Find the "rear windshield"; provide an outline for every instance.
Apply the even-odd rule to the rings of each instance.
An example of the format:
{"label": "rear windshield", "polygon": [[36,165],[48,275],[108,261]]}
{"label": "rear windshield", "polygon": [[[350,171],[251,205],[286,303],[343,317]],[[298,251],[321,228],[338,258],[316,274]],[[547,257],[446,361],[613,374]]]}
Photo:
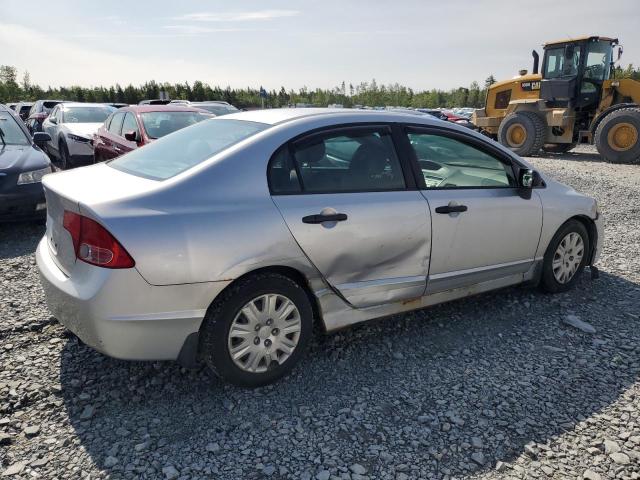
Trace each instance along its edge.
{"label": "rear windshield", "polygon": [[155,139],[165,136],[178,130],[197,123],[212,116],[197,112],[181,111],[168,112],[164,111],[158,112],[149,112],[140,114],[146,133],[150,138]]}
{"label": "rear windshield", "polygon": [[26,146],[30,145],[30,141],[24,131],[20,128],[11,114],[7,112],[0,112],[0,149],[2,149],[3,145],[21,145]]}
{"label": "rear windshield", "polygon": [[103,123],[109,115],[115,110],[113,107],[105,106],[98,106],[94,107],[66,107],[63,114],[64,123]]}
{"label": "rear windshield", "polygon": [[231,146],[266,129],[269,125],[260,123],[237,120],[211,119],[183,129],[109,162],[110,166],[122,171],[147,178],[158,180],[168,179],[198,164]]}

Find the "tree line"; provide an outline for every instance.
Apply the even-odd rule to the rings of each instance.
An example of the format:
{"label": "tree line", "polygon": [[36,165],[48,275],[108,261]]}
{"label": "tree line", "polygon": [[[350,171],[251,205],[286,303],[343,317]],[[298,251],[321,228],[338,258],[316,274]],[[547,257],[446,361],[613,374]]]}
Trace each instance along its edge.
{"label": "tree line", "polygon": [[[19,101],[31,101],[47,98],[74,101],[137,104],[140,100],[160,98],[160,92],[165,92],[169,98],[195,101],[224,100],[240,108],[254,108],[262,106],[275,108],[300,104],[322,106],[340,104],[346,107],[360,106],[392,106],[422,108],[484,107],[487,86],[497,81],[492,74],[481,85],[474,81],[469,86],[445,90],[438,89],[416,90],[396,83],[387,85],[379,84],[375,80],[348,85],[344,82],[332,89],[311,89],[304,87],[297,90],[282,88],[268,91],[265,99],[260,96],[260,88],[237,88],[213,86],[198,80],[191,83],[160,83],[152,80],[141,85],[85,87],[79,86],[44,88],[31,82],[29,73],[25,71],[20,79],[17,70],[14,66],[0,65],[0,103]],[[640,70],[629,64],[626,68],[616,67],[616,78],[631,78],[640,79]]]}

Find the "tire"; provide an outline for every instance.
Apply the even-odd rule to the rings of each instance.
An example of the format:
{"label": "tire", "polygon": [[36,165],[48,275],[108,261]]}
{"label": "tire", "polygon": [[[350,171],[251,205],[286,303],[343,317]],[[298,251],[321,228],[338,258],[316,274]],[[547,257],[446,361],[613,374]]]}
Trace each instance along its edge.
{"label": "tire", "polygon": [[504,118],[500,125],[498,132],[498,139],[500,143],[510,149],[515,153],[522,156],[529,156],[536,155],[542,147],[546,136],[546,127],[544,122],[536,113],[529,111],[521,111],[509,114]]}
{"label": "tire", "polygon": [[69,155],[68,148],[65,142],[61,140],[59,143],[58,157],[57,161],[59,170],[66,170],[69,166]]}
{"label": "tire", "polygon": [[[272,383],[289,373],[302,356],[312,335],[313,327],[313,310],[307,293],[294,281],[282,274],[266,273],[248,277],[231,286],[209,307],[200,331],[199,352],[200,359],[217,375],[227,382],[244,387],[256,387]],[[254,323],[241,312],[249,303],[256,301],[255,305],[260,306],[260,296],[268,296],[289,299],[297,309],[298,314],[292,311],[290,320],[276,319],[269,323],[270,318],[255,316],[260,320]],[[281,331],[274,334],[276,327],[292,329],[293,323],[299,320],[299,332],[285,333]],[[295,342],[296,337],[297,342],[288,355],[277,347],[286,347],[281,341],[288,340],[288,345]],[[271,363],[267,364],[268,357],[258,358],[265,352],[271,352]],[[239,355],[235,361],[232,357],[231,351],[234,347]],[[242,337],[230,335],[233,326],[235,332],[242,332]],[[259,363],[251,362],[253,352],[259,352],[254,356]],[[255,366],[255,371],[249,371],[250,366]],[[241,354],[246,348],[249,353]],[[281,302],[280,309],[285,305]]]}
{"label": "tire", "polygon": [[[546,291],[552,293],[564,292],[574,287],[581,275],[587,263],[590,253],[590,240],[588,232],[583,223],[577,220],[569,220],[560,227],[550,242],[544,256],[541,283],[541,287]],[[579,235],[582,242],[582,256],[573,274],[566,281],[561,281],[554,269],[558,265],[553,262],[558,259],[557,255],[560,244],[572,234]],[[577,260],[575,255],[571,256],[571,250],[567,250],[566,256],[561,258],[560,264],[565,264],[565,262],[574,262]],[[577,253],[574,248],[573,253]]]}
{"label": "tire", "polygon": [[544,152],[551,153],[555,153],[560,154],[568,152],[574,148],[578,144],[574,142],[575,143],[563,144],[544,144],[543,147]]}
{"label": "tire", "polygon": [[605,160],[610,163],[633,164],[640,164],[640,107],[631,107],[617,110],[610,113],[601,121],[596,130],[595,135],[595,143],[598,151]]}

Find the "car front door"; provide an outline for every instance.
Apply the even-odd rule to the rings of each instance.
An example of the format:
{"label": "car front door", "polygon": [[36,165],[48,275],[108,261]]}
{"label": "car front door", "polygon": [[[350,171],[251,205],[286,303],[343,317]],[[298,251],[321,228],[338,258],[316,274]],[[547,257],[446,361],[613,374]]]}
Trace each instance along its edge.
{"label": "car front door", "polygon": [[355,307],[364,307],[419,297],[424,295],[430,248],[430,215],[424,199],[412,183],[412,178],[396,153],[390,127],[384,125],[339,128],[305,137],[280,149],[270,161],[269,179],[272,198],[297,242],[334,290]]}
{"label": "car front door", "polygon": [[121,155],[120,136],[121,134],[123,121],[125,116],[125,112],[118,112],[113,115],[102,140],[103,142],[103,146],[102,151],[104,155],[104,159],[106,160],[115,158]]}
{"label": "car front door", "polygon": [[125,138],[125,134],[128,133],[134,132],[138,140],[140,137],[140,130],[134,114],[131,112],[127,112],[124,119],[121,131],[120,137],[118,137],[120,150],[119,155],[122,155],[131,151],[138,146],[136,141],[132,141]]}
{"label": "car front door", "polygon": [[489,146],[486,142],[464,134],[447,130],[415,128],[405,130],[411,145],[421,190],[428,202],[432,220],[432,247],[427,289],[428,294],[525,273],[533,265],[542,227],[542,203],[535,193],[527,200],[518,194],[515,170],[510,157]]}

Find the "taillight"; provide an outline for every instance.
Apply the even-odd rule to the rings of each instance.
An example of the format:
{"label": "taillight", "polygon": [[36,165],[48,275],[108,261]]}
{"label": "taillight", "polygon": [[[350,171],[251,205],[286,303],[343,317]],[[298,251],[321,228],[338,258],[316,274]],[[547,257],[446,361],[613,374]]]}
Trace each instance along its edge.
{"label": "taillight", "polygon": [[71,235],[73,242],[76,258],[90,264],[106,268],[132,268],[135,264],[134,260],[116,239],[101,225],[95,221],[87,217],[65,210],[63,221],[63,226]]}

